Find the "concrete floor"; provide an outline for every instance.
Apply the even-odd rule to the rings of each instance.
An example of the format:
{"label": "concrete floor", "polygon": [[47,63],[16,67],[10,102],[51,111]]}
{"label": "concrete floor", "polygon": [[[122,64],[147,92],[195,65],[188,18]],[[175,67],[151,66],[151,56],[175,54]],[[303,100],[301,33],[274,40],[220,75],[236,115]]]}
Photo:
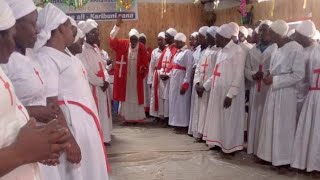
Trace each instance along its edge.
{"label": "concrete floor", "polygon": [[244,152],[237,153],[234,157],[226,157],[216,151],[210,151],[205,144],[199,143],[194,143],[194,139],[186,135],[179,135],[174,133],[172,129],[157,128],[149,124],[135,126],[123,126],[115,125],[113,132],[113,141],[111,146],[107,147],[108,155],[112,170],[110,177],[111,180],[297,180],[320,179],[309,174],[298,172],[288,172],[283,175],[278,174],[274,167],[267,165],[261,165],[254,162],[253,157],[248,155]]}

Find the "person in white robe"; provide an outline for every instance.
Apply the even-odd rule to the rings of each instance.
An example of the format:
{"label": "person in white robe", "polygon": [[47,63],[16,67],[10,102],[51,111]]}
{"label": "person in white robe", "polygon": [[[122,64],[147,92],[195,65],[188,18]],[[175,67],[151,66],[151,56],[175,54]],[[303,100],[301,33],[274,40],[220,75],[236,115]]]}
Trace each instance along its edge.
{"label": "person in white robe", "polygon": [[231,38],[234,42],[236,44],[240,44],[239,40],[239,36],[238,38],[239,34],[240,28],[238,24],[234,22],[230,22],[228,25],[233,29],[232,34],[232,38]]}
{"label": "person in white robe", "polygon": [[319,107],[320,97],[319,95],[320,85],[319,77],[320,73],[320,46],[316,42],[316,29],[314,23],[311,21],[304,21],[296,28],[296,32],[293,36],[294,40],[295,40],[304,47],[304,54],[308,57],[306,63],[306,85],[308,88],[308,92],[306,97],[298,120],[297,129],[295,135],[295,139],[293,145],[291,161],[291,167],[307,171],[308,172],[316,171],[320,171],[319,145],[320,143],[319,135],[318,135],[320,111]]}
{"label": "person in white robe", "polygon": [[[72,134],[74,139],[79,147],[73,148],[75,152],[61,154],[60,163],[57,168],[47,167],[43,167],[41,171],[43,179],[62,180],[85,179],[108,180],[106,152],[103,142],[103,137],[96,105],[91,92],[87,79],[83,75],[83,71],[84,67],[81,61],[73,55],[66,52],[66,48],[73,44],[75,35],[70,20],[62,11],[49,2],[43,9],[39,11],[38,25],[40,30],[36,44],[37,55],[37,59],[47,77],[47,98],[58,103],[65,117],[66,123]],[[81,162],[76,164],[69,160],[75,156],[78,158],[78,150],[81,150],[80,158]]]}
{"label": "person in white robe", "polygon": [[245,59],[245,53],[242,48],[233,42],[232,37],[238,29],[234,26],[229,24],[224,24],[217,30],[216,39],[217,47],[223,48],[216,54],[216,63],[213,74],[203,85],[206,90],[207,91],[211,89],[206,117],[207,127],[206,142],[210,147],[215,146],[220,147],[224,153],[232,153],[243,149],[244,143],[244,131],[245,107],[244,71]]}
{"label": "person in white robe", "polygon": [[[14,180],[18,179],[33,180],[40,180],[39,168],[36,162],[49,159],[54,154],[63,152],[68,145],[64,144],[66,141],[66,137],[60,138],[68,134],[67,129],[60,129],[60,131],[56,120],[43,128],[36,127],[35,120],[29,119],[29,114],[17,98],[15,92],[13,85],[0,66],[0,102],[2,105],[0,109],[0,157],[1,161],[0,170],[0,180]],[[16,22],[15,18],[21,18],[17,15],[16,11],[13,13],[8,4],[4,0],[0,0],[0,46],[5,48],[0,48],[0,64],[2,65],[8,63],[10,55],[14,52],[15,46],[14,40],[15,28],[14,28]],[[27,12],[35,6],[30,6],[30,1],[25,1],[20,3],[28,6],[19,6],[21,12],[24,8]],[[58,148],[56,142],[57,142],[61,141],[62,144]],[[12,6],[12,1],[8,3]]]}
{"label": "person in white robe", "polygon": [[258,44],[251,49],[248,53],[245,65],[245,76],[248,83],[248,87],[250,90],[249,105],[248,128],[248,146],[247,150],[248,154],[252,154],[256,155],[257,153],[258,144],[260,127],[261,118],[264,107],[266,96],[270,86],[265,85],[261,80],[266,76],[270,66],[271,55],[275,52],[277,48],[276,44],[271,44],[268,34],[269,25],[262,23],[259,28],[260,39]]}
{"label": "person in white robe", "polygon": [[207,35],[207,31],[209,28],[208,26],[204,26],[200,28],[198,32],[198,41],[199,45],[197,46],[195,51],[193,52],[193,56],[195,63],[194,68],[195,70],[196,65],[199,61],[201,58],[201,57],[208,46],[207,39],[206,41]]}
{"label": "person in white robe", "polygon": [[199,45],[198,38],[199,33],[198,32],[194,32],[190,35],[189,39],[189,43],[190,49],[193,53]]}
{"label": "person in white robe", "polygon": [[294,41],[289,41],[286,37],[289,27],[285,21],[281,20],[277,20],[272,23],[268,31],[271,41],[272,42],[277,44],[278,48],[271,56],[270,68],[269,72],[263,80],[266,85],[270,85],[269,91],[268,91],[262,115],[259,136],[257,154],[258,158],[271,163],[275,166],[289,165],[290,163],[296,127],[297,99],[297,93],[296,84],[305,77],[305,64],[302,51],[303,49],[301,45]]}
{"label": "person in white robe", "polygon": [[86,36],[86,41],[83,47],[82,53],[77,56],[82,62],[88,74],[89,82],[91,87],[92,93],[96,103],[98,110],[100,122],[103,132],[105,143],[110,143],[111,141],[112,120],[111,103],[111,92],[109,86],[110,77],[104,64],[103,58],[104,56],[100,48],[100,41],[98,28],[98,24],[92,19],[88,19],[85,23],[82,29],[81,29]]}
{"label": "person in white robe", "polygon": [[219,27],[213,26],[207,30],[207,39],[208,47],[201,58],[196,67],[195,73],[193,81],[192,97],[192,101],[190,115],[189,134],[196,138],[197,141],[201,141],[202,137],[204,133],[206,121],[206,114],[210,91],[206,91],[203,87],[203,83],[212,75],[215,64],[215,55],[219,49],[215,45],[215,39],[216,31]]}
{"label": "person in white robe", "polygon": [[157,65],[159,60],[162,53],[166,47],[165,37],[165,33],[164,32],[160,32],[158,35],[158,48],[157,48],[152,51],[151,58],[149,65],[149,70],[147,84],[149,85],[151,93],[150,94],[150,115],[154,117],[161,118],[163,119],[165,117],[159,115],[159,111],[155,111],[154,105],[155,101],[154,91],[153,84],[154,73],[156,69],[156,65]]}
{"label": "person in white robe", "polygon": [[178,50],[173,60],[173,67],[170,77],[169,104],[170,107],[169,112],[169,125],[177,128],[181,128],[188,127],[190,118],[191,89],[191,83],[192,69],[194,64],[194,60],[191,51],[187,48],[186,43],[187,37],[182,33],[178,33],[175,37],[175,43]]}
{"label": "person in white robe", "polygon": [[239,41],[241,47],[244,48],[245,51],[249,51],[253,46],[253,45],[247,42],[248,35],[249,33],[247,28],[243,26],[240,26],[239,29],[239,33],[238,37]]}

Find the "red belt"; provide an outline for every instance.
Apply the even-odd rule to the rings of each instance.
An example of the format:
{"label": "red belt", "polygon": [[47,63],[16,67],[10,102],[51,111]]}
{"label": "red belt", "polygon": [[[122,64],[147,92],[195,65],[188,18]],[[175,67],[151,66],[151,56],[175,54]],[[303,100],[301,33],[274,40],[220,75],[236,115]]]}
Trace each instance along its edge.
{"label": "red belt", "polygon": [[310,86],[309,91],[316,91],[320,90],[320,87],[311,87]]}
{"label": "red belt", "polygon": [[173,69],[176,69],[186,71],[186,67],[181,66],[178,64],[173,64]]}
{"label": "red belt", "polygon": [[[102,131],[100,125],[99,120],[95,113],[88,107],[78,102],[74,101],[67,101],[69,105],[70,104],[71,104],[79,107],[91,116],[94,120],[96,126],[99,132],[100,137],[102,142],[102,146],[103,148],[106,161],[106,163],[108,171],[112,170],[110,169],[110,165],[109,165],[107,156],[106,147],[104,145],[104,141]],[[57,102],[59,106],[64,105],[65,105],[65,101],[59,101]]]}

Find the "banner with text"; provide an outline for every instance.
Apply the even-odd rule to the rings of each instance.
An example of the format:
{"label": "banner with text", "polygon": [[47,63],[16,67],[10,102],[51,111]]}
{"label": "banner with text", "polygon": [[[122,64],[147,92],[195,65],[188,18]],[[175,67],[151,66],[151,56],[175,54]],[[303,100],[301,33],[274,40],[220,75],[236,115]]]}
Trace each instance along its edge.
{"label": "banner with text", "polygon": [[127,8],[122,7],[117,4],[117,0],[89,0],[89,2],[84,6],[80,8],[75,9],[74,7],[70,7],[64,4],[63,1],[65,0],[52,0],[50,1],[61,9],[67,14],[72,17],[77,21],[83,21],[87,19],[92,19],[98,21],[109,21],[116,20],[119,15],[121,15],[124,20],[137,20],[138,18],[138,5],[137,0],[125,0],[127,1],[131,1],[131,5],[126,7]]}

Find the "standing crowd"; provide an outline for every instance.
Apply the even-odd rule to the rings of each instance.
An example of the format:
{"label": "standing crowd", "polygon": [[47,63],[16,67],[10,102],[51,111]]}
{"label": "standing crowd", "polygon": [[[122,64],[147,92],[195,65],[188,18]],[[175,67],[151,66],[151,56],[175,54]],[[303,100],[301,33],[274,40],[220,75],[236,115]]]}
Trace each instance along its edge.
{"label": "standing crowd", "polygon": [[[75,180],[84,179],[107,180],[110,168],[107,160],[106,147],[111,141],[112,119],[112,100],[120,104],[116,109],[122,120],[127,123],[137,123],[144,122],[147,116],[155,117],[156,122],[164,126],[173,126],[177,133],[188,132],[198,142],[204,142],[211,148],[220,150],[225,154],[231,154],[244,149],[246,130],[248,142],[247,151],[261,160],[280,167],[290,165],[294,168],[310,171],[320,171],[318,119],[320,115],[318,106],[320,85],[320,47],[318,43],[320,35],[312,21],[304,21],[291,31],[285,21],[279,20],[272,22],[268,20],[261,21],[253,30],[232,22],[221,26],[203,27],[189,36],[190,48],[188,48],[186,35],[172,28],[158,34],[158,48],[154,49],[146,48],[147,36],[134,29],[130,30],[128,39],[119,39],[117,35],[123,23],[120,16],[111,32],[107,41],[116,54],[114,62],[101,47],[100,33],[98,23],[90,19],[78,23],[51,3],[37,9],[32,0],[0,0],[0,102],[1,106],[0,111],[0,179],[53,180]],[[249,108],[246,114],[246,103]]]}

